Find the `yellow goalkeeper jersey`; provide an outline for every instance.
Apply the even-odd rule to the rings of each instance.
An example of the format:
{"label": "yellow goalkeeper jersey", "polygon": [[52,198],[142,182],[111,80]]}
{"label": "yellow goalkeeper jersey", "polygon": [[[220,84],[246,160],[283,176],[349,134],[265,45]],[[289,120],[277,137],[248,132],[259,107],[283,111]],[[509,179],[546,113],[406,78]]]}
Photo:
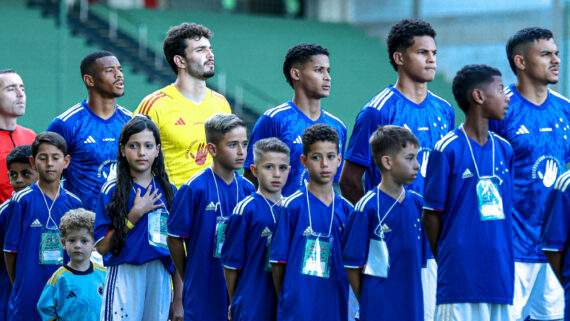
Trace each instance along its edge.
{"label": "yellow goalkeeper jersey", "polygon": [[162,143],[161,147],[164,155],[166,168],[170,181],[179,188],[185,181],[201,170],[211,165],[212,159],[207,151],[204,124],[207,119],[217,113],[231,113],[231,108],[223,95],[209,89],[204,100],[199,104],[194,104],[182,95],[173,84],[171,84],[145,97],[135,111],[134,115],[139,114],[148,115],[157,126],[160,132]]}

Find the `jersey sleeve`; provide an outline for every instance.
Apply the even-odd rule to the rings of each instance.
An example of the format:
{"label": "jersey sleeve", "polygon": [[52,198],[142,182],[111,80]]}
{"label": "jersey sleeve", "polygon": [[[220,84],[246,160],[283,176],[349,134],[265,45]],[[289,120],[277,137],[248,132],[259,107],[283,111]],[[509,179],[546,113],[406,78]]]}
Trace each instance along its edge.
{"label": "jersey sleeve", "polygon": [[6,210],[7,219],[6,227],[6,231],[4,243],[4,251],[7,252],[17,253],[19,249],[22,232],[23,223],[25,212],[25,206],[22,202],[22,200],[17,201],[11,201]]}
{"label": "jersey sleeve", "polygon": [[280,131],[278,127],[275,123],[272,118],[266,115],[262,115],[255,124],[250,136],[246,160],[244,164],[244,169],[249,169],[253,162],[253,145],[259,140],[270,137],[278,137]]}
{"label": "jersey sleeve", "polygon": [[48,281],[43,290],[37,304],[37,309],[43,321],[57,320],[58,293],[56,285],[52,284],[52,280],[54,276],[48,280]]}
{"label": "jersey sleeve", "polygon": [[194,211],[202,201],[202,192],[196,185],[194,180],[189,184],[182,185],[175,195],[172,204],[170,213],[168,217],[167,223],[168,235],[176,237],[185,238],[189,237],[193,220]]}
{"label": "jersey sleeve", "polygon": [[223,246],[221,256],[223,266],[232,269],[243,269],[245,264],[247,229],[248,231],[247,221],[245,216],[251,211],[251,207],[247,207],[243,210],[243,214],[239,214],[236,210],[239,206],[235,206],[234,213],[230,216],[226,231],[226,237]]}
{"label": "jersey sleeve", "polygon": [[294,209],[289,208],[285,207],[278,208],[278,218],[272,240],[270,251],[270,263],[287,263],[287,260],[291,238],[293,231],[291,224],[294,220],[292,217]]}
{"label": "jersey sleeve", "polygon": [[73,133],[71,131],[60,118],[55,118],[50,124],[47,129],[47,131],[49,131],[54,132],[59,134],[64,138],[67,143],[69,149],[69,143],[73,137]]}
{"label": "jersey sleeve", "polygon": [[159,107],[157,109],[155,104],[161,104],[160,98],[163,96],[162,92],[156,92],[144,98],[136,109],[133,113],[133,117],[144,115],[148,116],[156,125],[160,130],[160,122]]}
{"label": "jersey sleeve", "polygon": [[343,245],[343,256],[344,266],[347,268],[363,268],[368,253],[369,235],[369,223],[368,215],[364,212],[353,210],[348,217],[345,233],[345,239]]}
{"label": "jersey sleeve", "polygon": [[[563,192],[559,189],[555,188],[550,191],[546,204],[545,213],[542,229],[540,246],[543,251],[561,251],[565,250],[565,246],[569,238],[570,232],[570,217],[567,210],[570,206],[570,198],[568,192]],[[555,186],[558,187],[558,181]]]}
{"label": "jersey sleeve", "polygon": [[114,187],[106,191],[105,185],[99,194],[96,209],[95,221],[94,228],[94,232],[95,244],[96,244],[103,239],[110,229],[112,225],[112,221],[109,216],[106,208],[112,197],[114,191]]}
{"label": "jersey sleeve", "polygon": [[345,159],[351,162],[366,167],[370,167],[373,163],[369,143],[369,139],[372,134],[382,123],[378,121],[379,116],[376,109],[370,107],[366,107],[361,110],[357,117],[348,145],[345,155]]}
{"label": "jersey sleeve", "polygon": [[445,151],[441,151],[436,148],[430,154],[427,167],[424,189],[424,204],[423,208],[429,210],[441,211],[444,210],[447,199],[448,189],[448,179],[451,171],[451,167],[447,157]]}

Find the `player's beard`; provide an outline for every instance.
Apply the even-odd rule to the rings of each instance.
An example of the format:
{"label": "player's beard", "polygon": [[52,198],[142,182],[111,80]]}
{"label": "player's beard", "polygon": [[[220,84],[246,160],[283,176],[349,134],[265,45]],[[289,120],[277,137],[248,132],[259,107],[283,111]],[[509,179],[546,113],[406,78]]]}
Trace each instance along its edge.
{"label": "player's beard", "polygon": [[189,64],[187,68],[187,70],[188,74],[195,78],[206,80],[214,76],[215,75],[215,71],[214,69],[210,70],[206,70],[206,66],[202,66],[201,70],[194,65],[193,64]]}

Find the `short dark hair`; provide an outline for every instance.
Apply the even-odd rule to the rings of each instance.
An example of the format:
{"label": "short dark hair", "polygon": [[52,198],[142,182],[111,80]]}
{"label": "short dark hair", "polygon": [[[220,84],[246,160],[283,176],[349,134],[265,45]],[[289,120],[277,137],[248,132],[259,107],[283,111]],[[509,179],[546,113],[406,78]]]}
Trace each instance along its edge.
{"label": "short dark hair", "polygon": [[213,33],[206,27],[202,25],[194,23],[183,23],[179,25],[171,27],[168,31],[163,44],[163,50],[165,57],[175,74],[178,74],[178,68],[174,61],[174,56],[179,55],[185,57],[185,51],[187,47],[186,39],[199,39],[203,37],[210,40],[213,36]]}
{"label": "short dark hair", "polygon": [[12,73],[16,73],[17,72],[13,69],[2,69],[1,71],[0,69],[0,74]]}
{"label": "short dark hair", "polygon": [[91,75],[93,72],[93,67],[97,59],[110,56],[115,56],[114,54],[108,51],[104,50],[100,50],[91,53],[85,56],[81,62],[80,66],[80,70],[81,74],[82,77],[87,74]]}
{"label": "short dark hair", "polygon": [[288,83],[293,87],[292,78],[291,80],[290,71],[293,66],[297,64],[301,64],[302,65],[309,61],[313,56],[318,55],[324,55],[329,56],[329,51],[325,48],[317,44],[313,43],[302,43],[290,48],[287,52],[283,65],[283,72]]}
{"label": "short dark hair", "polygon": [[55,132],[48,131],[41,133],[37,136],[32,144],[32,154],[35,159],[37,155],[40,144],[49,144],[54,146],[60,150],[64,154],[62,155],[67,155],[67,148],[65,139],[59,134]]}
{"label": "short dark hair", "polygon": [[337,132],[330,126],[325,124],[317,123],[307,128],[304,132],[302,136],[303,148],[303,153],[306,157],[309,153],[312,145],[317,142],[330,142],[335,143],[337,154],[339,150],[339,137]]}
{"label": "short dark hair", "polygon": [[382,171],[384,170],[381,160],[382,157],[387,155],[393,157],[401,150],[410,144],[419,147],[419,142],[415,135],[410,130],[403,127],[391,125],[386,125],[378,128],[370,137],[369,142],[373,160],[377,167]]}
{"label": "short dark hair", "polygon": [[465,65],[461,70],[459,70],[453,80],[452,89],[453,94],[460,108],[467,114],[470,107],[470,98],[472,91],[476,88],[487,85],[493,81],[493,77],[497,76],[501,77],[501,73],[497,68],[482,64]]}
{"label": "short dark hair", "polygon": [[428,22],[418,19],[404,19],[392,26],[386,41],[390,63],[397,72],[397,65],[394,60],[392,55],[397,51],[401,51],[405,50],[414,44],[414,36],[429,36],[435,39],[436,35],[435,31]]}
{"label": "short dark hair", "polygon": [[29,159],[32,155],[32,149],[31,145],[20,145],[11,150],[7,156],[6,161],[8,169],[12,163],[21,163],[30,164],[30,160]]}
{"label": "short dark hair", "polygon": [[205,131],[206,139],[207,143],[211,143],[217,145],[221,141],[222,141],[226,133],[227,133],[238,127],[247,128],[245,122],[237,116],[233,114],[225,114],[219,113],[212,116],[206,120],[205,125]]}
{"label": "short dark hair", "polygon": [[282,141],[275,137],[271,137],[269,138],[265,138],[257,141],[253,146],[253,155],[254,163],[257,164],[265,153],[272,152],[280,153],[285,154],[289,159],[290,155],[290,150],[288,146]]}
{"label": "short dark hair", "polygon": [[508,60],[512,70],[516,75],[516,66],[514,62],[514,56],[519,55],[526,53],[526,49],[528,44],[533,43],[541,39],[549,40],[553,38],[553,33],[549,30],[544,28],[534,27],[529,27],[520,30],[515,33],[512,37],[510,37],[506,45],[506,51]]}

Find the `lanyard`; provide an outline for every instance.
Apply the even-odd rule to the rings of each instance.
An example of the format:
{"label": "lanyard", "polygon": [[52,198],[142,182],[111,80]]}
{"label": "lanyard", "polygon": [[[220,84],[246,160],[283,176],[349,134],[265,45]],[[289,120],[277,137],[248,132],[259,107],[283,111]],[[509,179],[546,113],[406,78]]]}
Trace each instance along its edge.
{"label": "lanyard", "polygon": [[[218,186],[214,172],[212,168],[210,168],[211,170],[212,176],[215,184],[218,202],[216,205],[216,209],[219,203],[221,215],[222,218],[225,218],[223,214],[222,204],[220,200],[220,198]],[[236,184],[236,205],[239,201],[239,189],[238,180],[237,182],[235,171],[234,172],[234,180]]]}
{"label": "lanyard", "polygon": [[[332,206],[330,224],[329,228],[328,235],[326,235],[327,238],[330,237],[332,230],[333,220],[334,216],[334,212],[335,206],[334,208],[335,197],[334,190],[331,189],[332,199]],[[314,232],[312,226],[311,212],[310,208],[309,197],[309,191],[308,186],[309,185],[305,184],[306,190],[306,202],[308,211],[310,228],[312,233]],[[317,235],[314,235],[319,237],[322,236],[319,232]]]}
{"label": "lanyard", "polygon": [[394,202],[389,208],[381,219],[380,218],[380,204],[379,200],[380,196],[380,185],[378,185],[377,202],[377,215],[379,223],[378,227],[380,228],[380,233],[379,237],[384,238],[384,234],[381,229],[382,224],[395,205],[396,205],[404,194],[405,189],[402,186],[402,190],[398,197]]}
{"label": "lanyard", "polygon": [[46,223],[46,229],[50,229],[48,226],[51,220],[55,227],[55,229],[59,229],[55,221],[52,217],[51,215],[51,211],[54,205],[60,194],[61,186],[61,184],[58,184],[58,190],[54,199],[51,205],[52,206],[48,206],[47,201],[45,194],[42,190],[38,183],[36,181],[36,185],[40,191],[43,197],[46,207],[48,211],[48,219]]}
{"label": "lanyard", "polygon": [[[471,156],[478,179],[480,179],[481,178],[474,155],[471,145],[462,123],[459,127],[463,133],[469,148]],[[492,177],[495,177],[495,146],[493,136],[491,132],[489,132],[489,136],[492,144]]]}
{"label": "lanyard", "polygon": [[280,200],[272,205],[269,202],[261,192],[258,188],[257,192],[265,201],[267,204],[270,210],[274,224],[276,223],[276,219],[273,211],[273,207],[277,205],[278,207],[279,205],[283,199],[283,197],[280,198]]}

